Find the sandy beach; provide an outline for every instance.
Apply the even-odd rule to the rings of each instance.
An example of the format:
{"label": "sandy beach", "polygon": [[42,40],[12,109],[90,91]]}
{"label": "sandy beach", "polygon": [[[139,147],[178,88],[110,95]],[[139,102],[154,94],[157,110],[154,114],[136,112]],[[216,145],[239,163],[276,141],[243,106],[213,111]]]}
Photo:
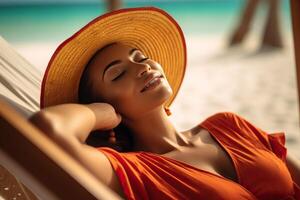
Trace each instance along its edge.
{"label": "sandy beach", "polygon": [[[295,67],[293,51],[291,39],[290,33],[286,38],[284,49],[275,51],[258,51],[258,37],[251,35],[243,46],[227,49],[224,37],[209,35],[186,35],[187,42],[188,60],[186,75],[179,93],[171,107],[172,114],[170,117],[179,130],[183,130],[188,129],[196,125],[209,116],[217,112],[229,111],[237,113],[245,118],[256,126],[270,133],[277,132],[286,132],[286,144],[288,151],[300,158],[299,149],[300,137],[298,107],[296,86]],[[27,59],[43,73],[52,54],[60,42],[50,42],[48,43],[19,43],[14,45],[18,52]]]}

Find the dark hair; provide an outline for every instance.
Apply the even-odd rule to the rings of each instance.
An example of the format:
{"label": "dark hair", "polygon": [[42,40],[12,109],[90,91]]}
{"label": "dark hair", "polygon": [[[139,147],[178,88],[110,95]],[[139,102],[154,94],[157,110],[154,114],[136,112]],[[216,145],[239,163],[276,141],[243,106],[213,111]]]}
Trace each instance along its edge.
{"label": "dark hair", "polygon": [[[91,132],[86,141],[87,144],[96,147],[109,147],[121,152],[125,152],[132,151],[134,146],[133,139],[132,135],[130,131],[126,126],[121,123],[115,128],[112,130],[115,132],[116,142],[114,143],[110,143],[109,140],[109,131],[101,131],[97,130]],[[81,76],[80,82],[78,90],[78,102],[81,104],[88,104],[96,102],[96,100],[92,98],[91,91],[87,88],[89,88],[88,73],[88,69],[91,63],[95,58],[98,54],[106,48],[117,43],[111,43],[107,45],[106,45],[97,51],[91,58],[87,64]],[[97,102],[99,102],[99,99],[97,99]]]}
{"label": "dark hair", "polygon": [[89,104],[95,102],[96,100],[92,98],[91,92],[86,88],[89,88],[88,73],[89,66],[90,66],[92,62],[100,52],[101,52],[106,48],[117,43],[109,43],[95,52],[89,61],[86,65],[84,70],[81,76],[78,92],[78,99],[79,103],[85,104]]}

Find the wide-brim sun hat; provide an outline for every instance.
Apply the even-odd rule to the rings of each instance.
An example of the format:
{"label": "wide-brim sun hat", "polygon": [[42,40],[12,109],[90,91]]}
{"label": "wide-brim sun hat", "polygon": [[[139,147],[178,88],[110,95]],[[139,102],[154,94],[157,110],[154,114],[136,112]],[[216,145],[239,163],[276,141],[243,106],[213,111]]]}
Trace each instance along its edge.
{"label": "wide-brim sun hat", "polygon": [[66,103],[78,103],[78,90],[81,76],[88,62],[97,51],[106,45],[112,43],[117,42],[139,49],[148,57],[160,63],[164,71],[168,81],[173,91],[172,95],[164,105],[168,108],[177,94],[184,77],[186,65],[186,46],[183,32],[175,20],[167,13],[160,9],[152,7],[143,7],[141,8],[130,8],[117,10],[100,16],[94,19],[65,41],[58,47],[52,56],[45,72],[42,83],[41,89],[40,108]]}

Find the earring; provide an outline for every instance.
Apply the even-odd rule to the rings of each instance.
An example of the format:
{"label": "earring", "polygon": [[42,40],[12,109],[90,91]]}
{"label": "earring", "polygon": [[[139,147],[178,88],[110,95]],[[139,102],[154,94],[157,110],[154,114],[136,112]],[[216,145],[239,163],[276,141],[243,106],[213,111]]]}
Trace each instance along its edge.
{"label": "earring", "polygon": [[167,115],[170,116],[172,114],[169,108],[170,107],[165,106],[164,108]]}
{"label": "earring", "polygon": [[109,137],[109,142],[112,143],[116,143],[115,131],[114,133],[113,129],[111,132],[110,130]]}

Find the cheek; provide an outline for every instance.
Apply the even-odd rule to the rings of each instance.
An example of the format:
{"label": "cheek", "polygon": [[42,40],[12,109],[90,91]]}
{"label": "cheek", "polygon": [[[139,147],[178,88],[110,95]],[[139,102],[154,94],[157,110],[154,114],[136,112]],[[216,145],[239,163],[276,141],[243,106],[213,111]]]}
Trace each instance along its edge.
{"label": "cheek", "polygon": [[151,64],[152,69],[157,70],[160,72],[166,77],[165,73],[161,65],[158,63],[154,61],[149,61],[150,66]]}
{"label": "cheek", "polygon": [[127,109],[133,106],[134,103],[136,98],[137,98],[135,93],[133,85],[129,84],[120,84],[120,86],[118,87],[111,88],[109,93],[108,102],[115,107],[115,108],[118,112],[122,113],[126,112]]}
{"label": "cheek", "polygon": [[163,68],[162,67],[159,63],[152,60],[149,60],[148,62],[151,67],[152,68],[160,71],[163,72]]}

